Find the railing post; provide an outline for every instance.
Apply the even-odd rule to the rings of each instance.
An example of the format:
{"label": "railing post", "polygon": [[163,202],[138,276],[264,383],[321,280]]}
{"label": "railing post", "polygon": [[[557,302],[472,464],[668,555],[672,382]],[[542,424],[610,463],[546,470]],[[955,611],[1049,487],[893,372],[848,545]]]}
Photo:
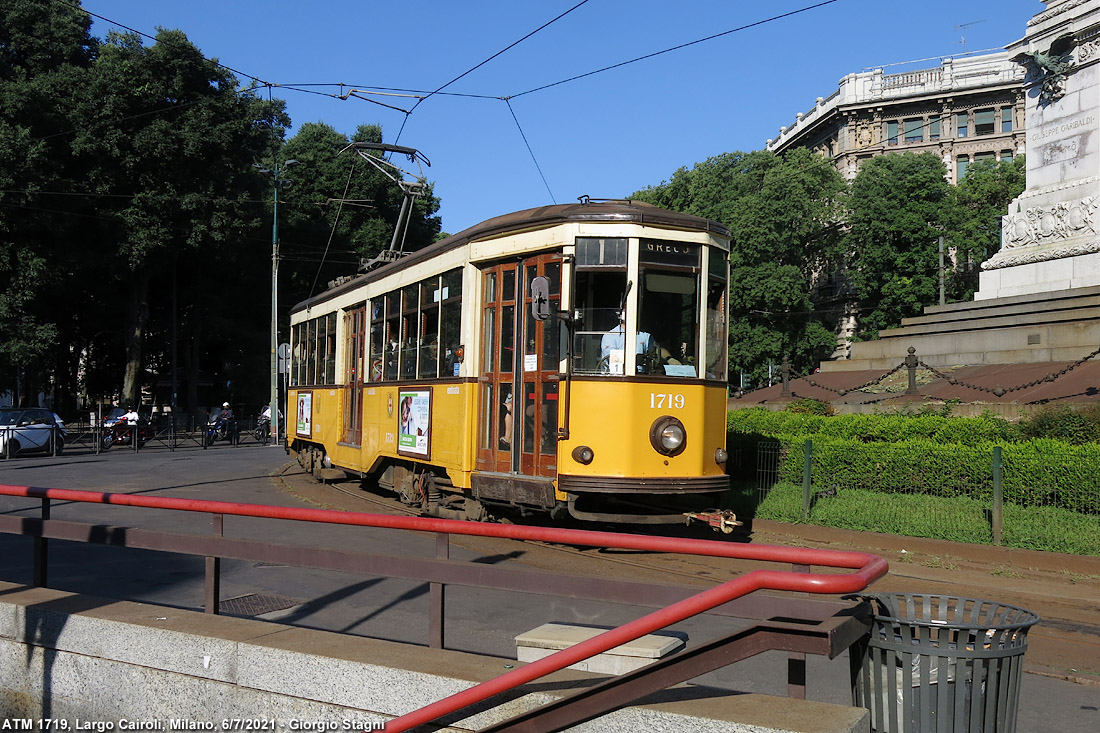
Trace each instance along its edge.
{"label": "railing post", "polygon": [[[806,700],[807,666],[807,656],[805,652],[789,652],[787,664],[788,676],[788,691],[787,696],[792,699]],[[794,563],[791,570],[796,573],[810,573],[811,569],[809,565]]]}
{"label": "railing post", "polygon": [[1001,446],[994,446],[992,455],[993,483],[992,528],[993,541],[995,545],[1001,545],[1003,537],[1003,459]]}
{"label": "railing post", "polygon": [[914,395],[919,393],[917,388],[916,371],[919,361],[918,357],[915,354],[915,347],[910,346],[908,349],[908,355],[903,360],[908,372],[908,385],[905,394]]}
{"label": "railing post", "polygon": [[811,506],[812,490],[812,439],[806,439],[804,446],[803,485],[802,506],[802,518],[804,521],[809,519]]}
{"label": "railing post", "polygon": [[[205,561],[205,613],[216,615],[220,613],[220,557],[206,556]],[[223,528],[224,514],[211,514],[213,533],[217,538],[223,536]]]}
{"label": "railing post", "polygon": [[[430,616],[429,647],[443,649],[445,640],[444,627],[445,592],[445,584],[437,582],[430,582],[429,588]],[[441,532],[436,535],[436,557],[440,559],[449,559],[449,534]]]}
{"label": "railing post", "polygon": [[[48,579],[48,539],[43,536],[36,536],[33,543],[34,549],[32,571],[32,585],[36,587],[46,587]],[[41,510],[42,530],[45,531],[45,522],[50,519],[51,503],[49,499],[42,499]]]}

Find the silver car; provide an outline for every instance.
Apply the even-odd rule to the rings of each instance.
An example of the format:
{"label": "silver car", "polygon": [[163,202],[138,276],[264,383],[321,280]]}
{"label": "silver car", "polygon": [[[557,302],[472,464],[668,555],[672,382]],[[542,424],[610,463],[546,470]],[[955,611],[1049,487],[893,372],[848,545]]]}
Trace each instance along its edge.
{"label": "silver car", "polygon": [[64,449],[66,433],[64,424],[59,416],[46,408],[0,408],[0,457],[13,457],[21,453],[43,452],[53,455],[60,455]]}

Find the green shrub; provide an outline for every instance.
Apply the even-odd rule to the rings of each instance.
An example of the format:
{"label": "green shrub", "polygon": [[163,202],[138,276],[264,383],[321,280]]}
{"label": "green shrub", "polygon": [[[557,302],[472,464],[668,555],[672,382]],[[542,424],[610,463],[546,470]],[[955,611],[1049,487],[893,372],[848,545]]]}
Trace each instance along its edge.
{"label": "green shrub", "polygon": [[788,403],[784,409],[788,412],[795,413],[801,413],[813,415],[828,416],[833,415],[833,410],[830,404],[822,401],[810,398],[801,398]]}
{"label": "green shrub", "polygon": [[1076,410],[1067,405],[1046,406],[1031,416],[1021,421],[1021,432],[1028,439],[1048,438],[1078,445],[1097,441],[1100,436],[1100,410],[1096,407]]}
{"label": "green shrub", "polygon": [[727,420],[728,430],[772,436],[788,436],[811,437],[825,435],[869,442],[898,443],[920,438],[969,445],[980,445],[992,442],[1015,442],[1021,438],[1019,428],[1002,419],[988,416],[973,418],[952,418],[934,414],[916,416],[859,414],[827,416],[798,412],[771,412],[761,407],[730,411]]}

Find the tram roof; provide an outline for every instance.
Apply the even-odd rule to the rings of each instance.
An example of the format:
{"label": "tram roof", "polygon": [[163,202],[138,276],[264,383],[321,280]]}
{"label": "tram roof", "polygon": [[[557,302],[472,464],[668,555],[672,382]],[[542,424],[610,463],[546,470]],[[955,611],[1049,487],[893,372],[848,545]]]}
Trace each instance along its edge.
{"label": "tram roof", "polygon": [[414,252],[396,261],[367,272],[295,305],[291,310],[295,312],[318,304],[368,283],[379,280],[404,268],[477,240],[505,235],[511,232],[542,228],[572,222],[623,222],[709,232],[725,238],[730,237],[728,228],[716,221],[707,218],[676,212],[639,201],[629,200],[605,200],[543,206],[511,213],[489,219]]}

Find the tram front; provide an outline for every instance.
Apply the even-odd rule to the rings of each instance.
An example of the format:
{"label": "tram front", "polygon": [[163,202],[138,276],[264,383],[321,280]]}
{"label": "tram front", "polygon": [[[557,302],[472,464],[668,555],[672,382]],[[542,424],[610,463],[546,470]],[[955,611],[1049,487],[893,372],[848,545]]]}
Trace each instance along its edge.
{"label": "tram front", "polygon": [[683,523],[685,513],[718,507],[728,487],[726,464],[728,242],[708,232],[690,238],[577,238],[572,269],[571,345],[568,372],[569,394],[559,442],[557,488],[572,515],[581,520],[644,523]]}

